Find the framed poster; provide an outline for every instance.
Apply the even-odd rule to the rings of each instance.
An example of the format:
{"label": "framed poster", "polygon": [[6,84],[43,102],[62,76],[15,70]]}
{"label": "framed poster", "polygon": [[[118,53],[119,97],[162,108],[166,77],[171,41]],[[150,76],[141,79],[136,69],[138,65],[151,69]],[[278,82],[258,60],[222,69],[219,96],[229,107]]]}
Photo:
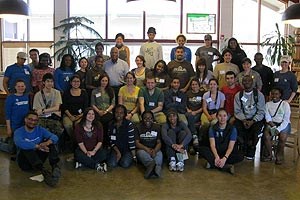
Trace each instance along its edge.
{"label": "framed poster", "polygon": [[187,13],[187,31],[185,32],[192,34],[214,34],[216,31],[216,14],[209,14],[191,13]]}

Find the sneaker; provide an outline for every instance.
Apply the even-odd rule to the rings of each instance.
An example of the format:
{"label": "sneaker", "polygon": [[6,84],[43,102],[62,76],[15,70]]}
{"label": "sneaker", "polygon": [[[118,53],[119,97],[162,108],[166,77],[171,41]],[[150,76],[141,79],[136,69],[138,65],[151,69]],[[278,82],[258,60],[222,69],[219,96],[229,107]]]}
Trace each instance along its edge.
{"label": "sneaker", "polygon": [[52,177],[54,183],[55,181],[55,186],[58,182],[60,177],[61,177],[61,173],[60,169],[57,165],[53,167],[52,172]]}
{"label": "sneaker", "polygon": [[209,162],[206,162],[205,167],[207,169],[211,169],[211,166]]}
{"label": "sneaker", "polygon": [[75,162],[75,169],[78,169],[82,167],[82,163],[78,162]]}
{"label": "sneaker", "polygon": [[193,137],[193,146],[199,146],[199,142],[198,137],[199,136],[195,135]]}
{"label": "sneaker", "polygon": [[254,156],[253,156],[248,155],[244,157],[248,160],[254,160]]}
{"label": "sneaker", "polygon": [[182,162],[178,162],[176,165],[176,170],[180,172],[183,172],[184,170],[184,163]]}
{"label": "sneaker", "polygon": [[225,166],[220,170],[225,171],[233,175],[235,173],[234,169],[234,165],[229,164],[225,164],[227,165],[223,165]]}
{"label": "sneaker", "polygon": [[152,160],[152,162],[147,166],[144,176],[145,179],[149,179],[150,178],[152,173],[154,169],[156,164],[154,160]]}
{"label": "sneaker", "polygon": [[171,160],[169,164],[169,170],[172,171],[176,171],[176,161],[172,160]]}
{"label": "sneaker", "polygon": [[42,170],[42,174],[44,178],[44,181],[48,186],[53,187],[57,184],[57,181],[54,180],[50,171],[46,170]]}
{"label": "sneaker", "polygon": [[102,169],[103,167],[103,172],[107,172],[107,165],[104,161],[102,164],[101,162]]}
{"label": "sneaker", "polygon": [[159,177],[157,178],[161,177],[161,170],[162,170],[161,166],[157,165],[156,164],[155,171],[155,176]]}
{"label": "sneaker", "polygon": [[97,163],[95,169],[99,172],[103,172],[103,165],[102,167],[100,163]]}

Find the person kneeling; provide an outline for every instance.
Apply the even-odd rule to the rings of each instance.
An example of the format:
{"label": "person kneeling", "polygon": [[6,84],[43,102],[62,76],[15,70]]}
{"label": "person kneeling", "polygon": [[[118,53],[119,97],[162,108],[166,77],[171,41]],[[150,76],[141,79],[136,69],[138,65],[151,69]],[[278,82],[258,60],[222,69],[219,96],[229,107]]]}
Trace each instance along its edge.
{"label": "person kneeling", "polygon": [[[58,166],[59,159],[57,151],[55,145],[58,141],[58,137],[41,126],[37,126],[38,120],[38,113],[31,111],[29,111],[25,118],[25,126],[18,128],[15,132],[14,137],[14,141],[17,147],[17,162],[19,166],[22,170],[32,170],[30,169],[39,170],[43,174],[45,183],[50,186],[56,186],[61,175],[60,169]],[[49,162],[52,167],[52,173],[46,169],[43,165],[48,156],[49,158]]]}
{"label": "person kneeling", "polygon": [[234,168],[233,164],[243,161],[243,155],[239,153],[235,147],[237,136],[237,132],[236,128],[231,125],[227,122],[227,113],[225,109],[222,108],[217,111],[217,120],[218,120],[216,124],[210,127],[209,132],[209,137],[210,147],[204,146],[200,147],[199,151],[202,156],[207,160],[206,168],[217,168],[222,170],[227,171],[232,174],[234,173]]}

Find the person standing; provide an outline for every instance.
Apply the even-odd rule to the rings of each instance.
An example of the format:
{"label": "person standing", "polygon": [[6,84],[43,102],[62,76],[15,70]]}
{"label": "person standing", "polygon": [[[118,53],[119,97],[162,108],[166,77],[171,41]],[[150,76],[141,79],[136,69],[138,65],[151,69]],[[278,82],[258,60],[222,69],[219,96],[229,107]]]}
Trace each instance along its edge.
{"label": "person standing", "polygon": [[[176,37],[176,44],[177,42],[178,46],[182,46],[184,49],[184,59],[187,61],[191,63],[192,56],[191,49],[185,46],[185,44],[187,41],[186,37],[184,36],[186,35],[180,34]],[[170,56],[171,60],[175,60],[176,56],[175,58],[176,47],[172,48]]]}
{"label": "person standing", "polygon": [[95,57],[98,56],[103,57],[104,62],[110,59],[110,57],[106,55],[103,54],[104,48],[104,44],[103,46],[102,42],[98,42],[97,44],[96,42],[95,49],[96,55],[94,56],[89,57],[88,59],[89,67],[88,67],[89,69],[93,67],[95,64]]}
{"label": "person standing", "polygon": [[31,71],[39,65],[39,50],[37,49],[30,49],[29,54],[29,56],[32,62],[27,65],[30,67]]}
{"label": "person standing", "polygon": [[145,64],[147,68],[152,69],[153,69],[156,62],[163,59],[163,53],[161,44],[157,43],[154,39],[156,35],[156,29],[153,27],[149,27],[148,31],[147,32],[148,37],[148,41],[141,46],[140,49],[140,55],[144,56],[145,60],[146,60]]}
{"label": "person standing", "polygon": [[124,34],[120,33],[118,33],[115,37],[115,43],[116,41],[115,47],[117,47],[119,51],[119,58],[125,61],[126,63],[127,61],[127,63],[130,68],[130,51],[128,47],[129,46],[124,45],[124,41],[125,37]]}
{"label": "person standing", "polygon": [[24,64],[27,58],[27,54],[24,52],[18,52],[17,55],[17,61],[16,63],[11,65],[6,68],[4,75],[3,83],[3,87],[5,91],[7,94],[14,93],[14,87],[17,80],[22,80],[25,82],[26,88],[26,92],[30,92],[32,87],[31,86],[31,71],[29,66]]}
{"label": "person standing", "polygon": [[237,40],[238,39],[232,38],[231,37],[228,41],[228,47],[226,47],[232,51],[232,58],[231,62],[239,67],[239,71],[242,72],[243,70],[242,64],[242,60],[247,57],[246,53],[241,48]]}

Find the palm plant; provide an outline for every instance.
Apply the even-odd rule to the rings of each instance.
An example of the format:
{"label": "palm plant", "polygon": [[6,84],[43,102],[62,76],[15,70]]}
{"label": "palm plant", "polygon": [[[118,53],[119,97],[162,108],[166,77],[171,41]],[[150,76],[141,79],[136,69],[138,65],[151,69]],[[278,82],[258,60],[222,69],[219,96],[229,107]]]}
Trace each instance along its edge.
{"label": "palm plant", "polygon": [[[59,62],[64,54],[72,54],[77,62],[83,56],[89,57],[95,55],[95,51],[93,47],[95,43],[103,40],[100,34],[94,29],[90,25],[95,23],[85,17],[73,16],[75,17],[71,17],[61,20],[60,23],[61,25],[54,27],[54,30],[59,30],[66,36],[62,36],[59,41],[55,42],[51,47],[52,49],[54,46],[55,50],[54,57],[56,57]],[[97,38],[92,40],[89,38],[85,38],[82,31],[88,32],[92,35]],[[71,35],[74,36],[72,39]]]}
{"label": "palm plant", "polygon": [[280,64],[280,59],[282,55],[290,55],[292,58],[295,52],[295,39],[290,35],[284,35],[280,32],[279,27],[277,22],[276,24],[276,28],[275,32],[273,32],[265,36],[267,38],[261,44],[261,46],[267,46],[268,48],[266,57],[269,63],[269,64],[274,65],[276,62],[279,66]]}

